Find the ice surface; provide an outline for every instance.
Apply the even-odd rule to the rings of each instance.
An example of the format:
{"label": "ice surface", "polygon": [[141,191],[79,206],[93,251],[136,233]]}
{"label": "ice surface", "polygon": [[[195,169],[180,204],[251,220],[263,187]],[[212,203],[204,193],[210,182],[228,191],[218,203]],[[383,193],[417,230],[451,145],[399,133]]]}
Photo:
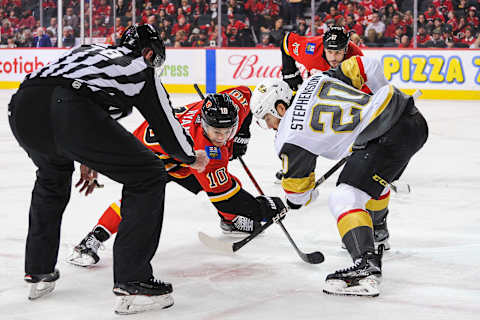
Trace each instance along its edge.
{"label": "ice surface", "polygon": [[[197,239],[198,230],[220,236],[219,222],[215,210],[204,193],[194,196],[173,183],[167,187],[165,218],[160,245],[153,262],[155,273],[161,280],[173,282],[175,305],[169,309],[128,316],[128,319],[379,319],[479,319],[480,309],[480,195],[480,137],[478,124],[480,106],[477,102],[439,101],[419,101],[418,105],[429,122],[430,138],[422,151],[413,158],[402,179],[414,188],[410,195],[392,195],[389,222],[392,250],[384,254],[383,291],[377,299],[328,296],[321,292],[326,274],[351,264],[346,252],[342,251],[336,225],[327,208],[328,194],[333,190],[338,173],[321,185],[319,199],[309,207],[289,214],[284,223],[301,249],[307,252],[318,250],[324,251],[326,261],[319,265],[309,265],[301,261],[279,228],[273,225],[264,236],[251,242],[233,256],[218,254],[203,246]],[[85,269],[72,266],[63,261],[72,246],[76,245],[94,225],[105,208],[120,196],[120,186],[104,177],[105,188],[86,198],[73,191],[71,200],[64,215],[58,265],[61,275],[53,295],[33,302],[27,300],[28,286],[23,280],[24,249],[27,230],[29,201],[35,175],[33,165],[13,138],[7,122],[7,105],[13,91],[0,91],[0,253],[0,319],[119,319],[112,311],[115,298],[112,292],[112,239],[106,243],[106,250],[100,252],[101,260],[95,268]],[[252,139],[244,159],[266,194],[282,196],[282,190],[272,182],[281,162],[274,156],[272,142],[273,134],[252,125]],[[245,188],[256,195],[256,190],[237,161],[233,161],[229,169],[240,178]],[[141,115],[135,113],[121,123],[133,130],[141,121]],[[192,95],[171,95],[175,106],[198,99]],[[333,165],[332,161],[318,159],[317,174],[321,175]]]}

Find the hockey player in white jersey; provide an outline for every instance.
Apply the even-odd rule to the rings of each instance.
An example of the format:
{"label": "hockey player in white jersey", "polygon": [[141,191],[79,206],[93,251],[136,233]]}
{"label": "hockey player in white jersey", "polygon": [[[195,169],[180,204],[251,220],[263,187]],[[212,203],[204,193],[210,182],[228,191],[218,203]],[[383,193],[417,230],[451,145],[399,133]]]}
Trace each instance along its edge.
{"label": "hockey player in white jersey", "polygon": [[[251,106],[255,117],[269,128],[276,130],[275,150],[282,162],[284,175],[282,185],[290,208],[297,209],[316,199],[318,191],[314,189],[316,157],[320,156],[334,160],[349,157],[339,177],[336,188],[329,197],[329,208],[336,221],[342,241],[354,261],[354,265],[327,275],[324,293],[342,295],[378,296],[381,276],[381,261],[384,245],[380,245],[375,253],[372,217],[367,212],[367,204],[372,198],[380,203],[388,184],[398,179],[403,172],[412,156],[423,146],[428,136],[428,128],[425,120],[416,107],[412,97],[404,94],[386,81],[380,62],[371,58],[355,56],[343,61],[340,66],[324,73],[316,74],[305,81],[292,101],[292,92],[284,81],[268,80],[257,86],[252,97]],[[372,90],[373,95],[365,94],[359,90],[365,84]]]}

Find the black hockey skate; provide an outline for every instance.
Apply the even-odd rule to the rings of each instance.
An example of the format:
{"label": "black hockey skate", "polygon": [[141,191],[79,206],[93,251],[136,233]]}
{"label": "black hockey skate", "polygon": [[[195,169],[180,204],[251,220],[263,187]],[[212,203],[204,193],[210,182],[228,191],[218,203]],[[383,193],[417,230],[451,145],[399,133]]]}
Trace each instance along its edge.
{"label": "black hockey skate", "polygon": [[167,308],[173,305],[173,297],[170,295],[173,291],[172,285],[169,283],[156,280],[153,277],[147,281],[138,281],[123,283],[115,283],[113,290],[113,293],[119,297],[115,309],[115,313],[120,314],[131,314],[149,310],[156,308]]}
{"label": "black hockey skate", "polygon": [[353,266],[348,268],[339,270],[334,273],[328,275],[325,282],[324,292],[328,294],[352,296],[366,296],[375,297],[379,295],[379,286],[382,274],[381,267],[381,261],[383,253],[383,245],[380,245],[377,254],[370,252],[365,253],[364,255],[356,260]]}
{"label": "black hockey skate", "polygon": [[55,269],[53,273],[39,274],[25,274],[24,279],[27,283],[30,283],[30,290],[28,298],[29,300],[33,300],[41,297],[46,295],[50,293],[54,290],[55,286],[55,281],[59,279],[60,275],[59,270]]}
{"label": "black hockey skate", "polygon": [[375,248],[379,248],[379,244],[384,246],[384,250],[390,250],[390,245],[388,240],[389,238],[389,232],[387,226],[387,224],[386,215],[383,220],[379,223],[378,224],[374,224],[374,238]]}
{"label": "black hockey skate", "polygon": [[108,239],[109,235],[104,229],[100,227],[96,227],[93,231],[87,234],[87,235],[78,245],[74,247],[73,252],[67,257],[66,262],[79,266],[86,267],[91,266],[97,263],[100,259],[97,253],[99,248],[103,247],[102,242]]}
{"label": "black hockey skate", "polygon": [[233,220],[229,221],[223,218],[222,217],[220,223],[220,227],[223,233],[228,235],[235,236],[244,236],[253,233],[255,229],[260,227],[261,225],[260,223],[253,220],[249,218],[241,216],[236,216]]}

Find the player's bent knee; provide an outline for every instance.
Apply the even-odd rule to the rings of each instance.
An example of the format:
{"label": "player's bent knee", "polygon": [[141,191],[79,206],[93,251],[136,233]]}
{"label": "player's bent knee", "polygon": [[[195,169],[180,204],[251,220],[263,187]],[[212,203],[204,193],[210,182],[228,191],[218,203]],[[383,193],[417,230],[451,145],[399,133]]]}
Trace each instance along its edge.
{"label": "player's bent knee", "polygon": [[328,202],[330,211],[336,220],[343,213],[355,209],[365,209],[365,205],[367,201],[371,198],[368,194],[361,190],[346,184],[341,184],[336,187],[334,191],[330,194]]}

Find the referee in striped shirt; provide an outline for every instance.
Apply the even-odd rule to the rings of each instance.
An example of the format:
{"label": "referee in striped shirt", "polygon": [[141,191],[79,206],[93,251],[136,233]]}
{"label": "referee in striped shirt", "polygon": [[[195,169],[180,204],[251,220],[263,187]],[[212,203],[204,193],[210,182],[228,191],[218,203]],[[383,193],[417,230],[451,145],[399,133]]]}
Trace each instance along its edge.
{"label": "referee in striped shirt", "polygon": [[[70,197],[74,161],[81,163],[81,177],[77,185],[87,195],[95,189],[97,171],[122,184],[122,219],[114,246],[114,287],[131,284],[141,287],[145,285],[152,287],[163,285],[162,290],[171,291],[171,285],[154,280],[150,262],[156,251],[162,227],[166,178],[163,162],[150,151],[137,139],[115,120],[128,115],[135,106],[151,126],[163,149],[172,156],[200,171],[209,163],[205,151],[194,151],[192,140],[175,118],[169,97],[159,78],[155,76],[165,61],[165,48],[156,28],[150,25],[131,26],[124,34],[119,46],[85,45],[72,49],[53,62],[27,76],[9,104],[9,122],[13,133],[18,142],[38,168],[31,201],[25,263],[26,281],[34,284],[42,282],[53,283],[60,276],[56,266],[60,237],[60,228],[62,216]],[[39,290],[30,294],[31,299],[42,296],[43,292]]]}

